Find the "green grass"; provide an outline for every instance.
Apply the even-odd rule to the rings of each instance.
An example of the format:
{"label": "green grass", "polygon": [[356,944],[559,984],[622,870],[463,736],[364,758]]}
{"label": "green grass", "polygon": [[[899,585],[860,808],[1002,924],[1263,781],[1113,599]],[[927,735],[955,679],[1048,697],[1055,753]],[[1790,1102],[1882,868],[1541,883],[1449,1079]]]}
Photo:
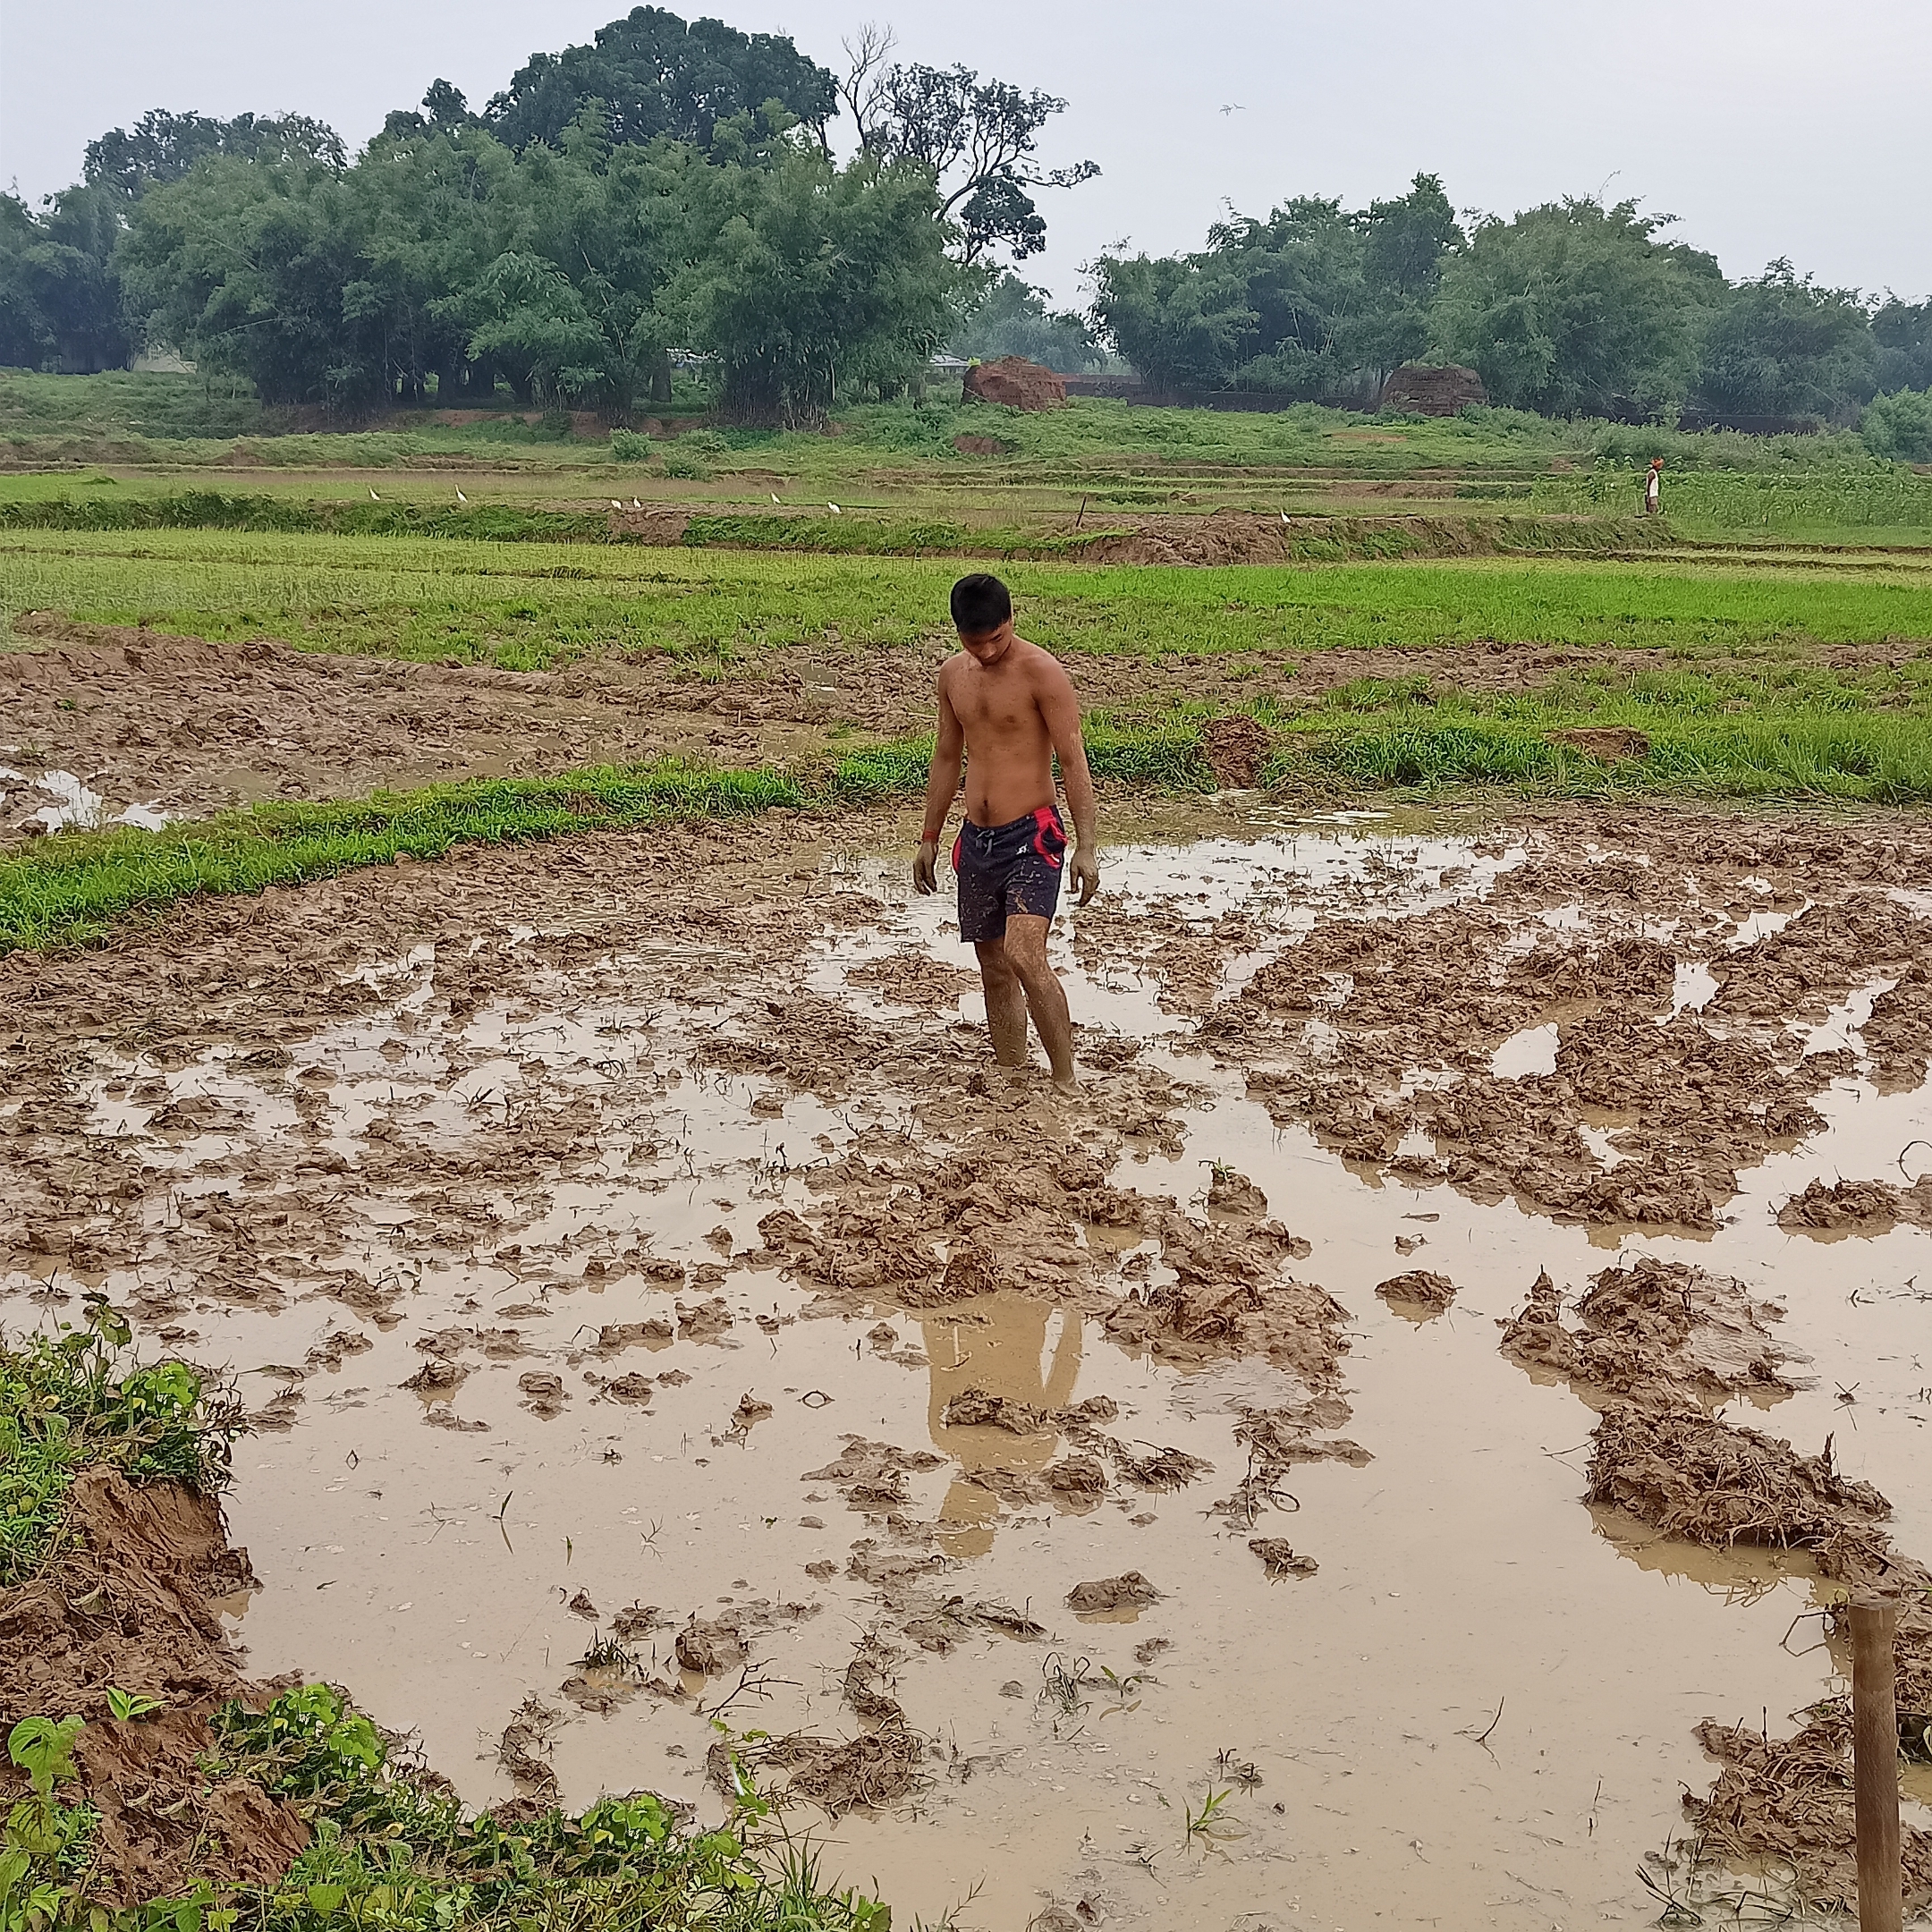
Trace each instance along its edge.
{"label": "green grass", "polygon": [[[1758,679],[1680,673],[1571,679],[1533,693],[1473,693],[1419,680],[1353,680],[1299,711],[1256,707],[1275,745],[1261,782],[1292,792],[1396,792],[1420,797],[1475,786],[1577,799],[1669,794],[1897,805],[1932,804],[1932,670],[1920,685],[1895,686],[1877,672],[1860,682],[1821,672]],[[335,804],[272,804],[159,830],[59,833],[0,860],[0,952],[94,944],[186,898],[298,884],[408,856],[431,860],[460,843],[493,844],[784,807],[873,803],[917,798],[924,790],[932,740],[913,737],[856,747],[812,774],[657,766],[585,769],[543,779],[487,779]],[[1213,710],[1201,703],[1148,716],[1097,714],[1087,720],[1086,741],[1094,774],[1114,792],[1201,794],[1216,784],[1201,730]],[[1649,741],[1643,756],[1606,759],[1558,739],[1565,729],[1637,728]]]}
{"label": "green grass", "polygon": [[1325,729],[1320,719],[1301,720],[1284,738],[1266,776],[1274,784],[1314,777],[1348,787],[1428,794],[1472,786],[1501,786],[1530,795],[1597,799],[1660,795],[1918,806],[1932,801],[1932,730],[1920,719],[1792,716],[1649,724],[1649,751],[1640,758],[1606,760],[1558,742],[1517,720],[1477,715],[1456,718],[1381,719]]}
{"label": "green grass", "polygon": [[[58,611],[76,619],[220,640],[276,638],[302,648],[536,670],[601,651],[751,665],[767,651],[807,643],[860,652],[945,636],[946,593],[960,566],[952,561],[808,555],[173,530],[148,533],[0,531],[0,612]],[[1932,580],[1911,576],[1682,564],[1479,559],[1455,563],[1216,569],[1016,564],[1003,570],[1021,598],[1023,631],[1049,648],[1075,655],[1294,657],[1321,649],[1510,643],[1653,650],[1682,657],[1803,654],[1822,644],[1932,640]]]}
{"label": "green grass", "polygon": [[590,768],[550,778],[480,780],[335,804],[274,803],[151,833],[130,830],[63,835],[36,843],[16,857],[0,860],[0,951],[97,941],[132,911],[154,912],[191,895],[258,892],[268,886],[299,884],[398,858],[434,859],[460,843],[496,844],[614,826],[640,826],[704,815],[734,815],[802,801],[796,783],[778,772],[709,771],[667,762],[648,767]]}
{"label": "green grass", "polygon": [[[852,405],[837,411],[838,436],[723,428],[708,436],[707,460],[830,479],[888,462],[963,470],[1015,465],[1067,474],[1206,465],[1238,470],[1320,469],[1380,477],[1428,471],[1536,475],[1560,465],[1631,462],[1662,453],[1672,469],[1774,471],[1868,466],[1873,462],[1855,434],[1764,437],[1720,431],[1692,434],[1591,420],[1557,420],[1504,409],[1478,409],[1451,419],[1372,416],[1301,403],[1275,412],[1148,408],[1102,399],[1077,399],[1064,411],[1030,414],[947,398],[936,387],[926,403]],[[249,394],[191,376],[114,374],[80,378],[0,370],[0,439],[100,448],[112,442],[145,445],[148,461],[217,462],[239,436],[255,460],[273,464],[382,464],[528,444],[557,466],[608,462],[606,438],[570,436],[563,420],[526,425],[507,404],[488,420],[458,427],[436,422],[434,411],[402,412],[377,428],[349,433],[267,434],[291,421],[290,412],[263,412]],[[1010,452],[998,459],[962,456],[952,442],[960,434],[996,437]],[[676,414],[700,406],[696,391],[682,397]]]}

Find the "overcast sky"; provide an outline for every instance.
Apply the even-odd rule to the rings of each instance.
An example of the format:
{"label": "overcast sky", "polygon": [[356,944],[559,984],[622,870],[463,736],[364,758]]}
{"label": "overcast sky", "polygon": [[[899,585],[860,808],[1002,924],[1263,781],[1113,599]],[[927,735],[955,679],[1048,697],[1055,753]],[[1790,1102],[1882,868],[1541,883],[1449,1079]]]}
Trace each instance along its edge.
{"label": "overcast sky", "polygon": [[[1715,251],[1730,275],[1753,275],[1779,254],[1830,284],[1932,295],[1931,3],[1913,0],[1392,0],[1345,7],[1319,0],[979,0],[972,5],[919,0],[714,0],[714,9],[742,30],[787,31],[814,58],[835,65],[842,38],[872,16],[896,27],[905,55],[1048,89],[1072,103],[1046,136],[1047,161],[1097,160],[1101,180],[1043,199],[1051,247],[1025,271],[1069,302],[1081,294],[1080,264],[1122,239],[1153,253],[1196,247],[1225,202],[1256,214],[1292,193],[1338,194],[1351,207],[1400,191],[1418,169],[1439,173],[1457,207],[1504,213],[1566,193],[1605,192],[1680,216],[1679,237]],[[210,114],[300,110],[326,119],[355,145],[442,75],[481,106],[531,51],[583,40],[621,8],[610,0],[0,0],[0,177],[32,200],[76,179],[86,140],[155,106]]]}

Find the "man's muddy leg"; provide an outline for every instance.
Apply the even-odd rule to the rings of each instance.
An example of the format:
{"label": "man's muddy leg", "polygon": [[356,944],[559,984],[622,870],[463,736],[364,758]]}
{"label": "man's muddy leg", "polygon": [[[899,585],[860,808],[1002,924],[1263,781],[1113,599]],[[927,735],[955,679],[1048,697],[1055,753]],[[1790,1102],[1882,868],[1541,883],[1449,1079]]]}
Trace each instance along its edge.
{"label": "man's muddy leg", "polygon": [[988,1030],[998,1064],[1017,1069],[1028,1062],[1027,996],[1007,955],[1004,940],[979,942],[976,947],[981,970],[987,1013]]}
{"label": "man's muddy leg", "polygon": [[1046,940],[1050,921],[1045,917],[1030,914],[1009,914],[1004,947],[1006,963],[1024,993],[1026,1006],[1048,1056],[1055,1086],[1071,1089],[1075,1080],[1071,1012],[1064,990],[1046,960]]}

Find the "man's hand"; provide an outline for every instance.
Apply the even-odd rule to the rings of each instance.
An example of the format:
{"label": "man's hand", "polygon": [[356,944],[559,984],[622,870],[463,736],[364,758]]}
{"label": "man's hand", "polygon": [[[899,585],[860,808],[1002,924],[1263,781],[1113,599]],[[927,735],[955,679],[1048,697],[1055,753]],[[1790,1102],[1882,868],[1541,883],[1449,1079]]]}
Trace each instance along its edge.
{"label": "man's hand", "polygon": [[1072,875],[1079,887],[1078,905],[1084,908],[1098,892],[1100,885],[1099,867],[1097,855],[1091,848],[1083,846],[1074,850],[1071,855]]}
{"label": "man's hand", "polygon": [[935,839],[923,839],[919,846],[912,870],[912,882],[917,892],[927,896],[937,892],[936,866],[938,842]]}

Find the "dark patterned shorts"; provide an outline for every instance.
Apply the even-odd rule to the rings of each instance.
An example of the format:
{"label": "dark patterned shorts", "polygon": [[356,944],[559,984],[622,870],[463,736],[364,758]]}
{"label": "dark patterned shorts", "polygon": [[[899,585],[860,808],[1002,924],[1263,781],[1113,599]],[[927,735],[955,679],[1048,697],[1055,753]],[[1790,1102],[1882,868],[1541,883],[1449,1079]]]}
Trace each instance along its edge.
{"label": "dark patterned shorts", "polygon": [[960,928],[962,941],[976,944],[1003,939],[1010,914],[1031,914],[1052,919],[1056,909],[1068,838],[1057,809],[1045,805],[1024,818],[997,827],[982,827],[969,821],[962,827],[952,858],[958,877]]}

